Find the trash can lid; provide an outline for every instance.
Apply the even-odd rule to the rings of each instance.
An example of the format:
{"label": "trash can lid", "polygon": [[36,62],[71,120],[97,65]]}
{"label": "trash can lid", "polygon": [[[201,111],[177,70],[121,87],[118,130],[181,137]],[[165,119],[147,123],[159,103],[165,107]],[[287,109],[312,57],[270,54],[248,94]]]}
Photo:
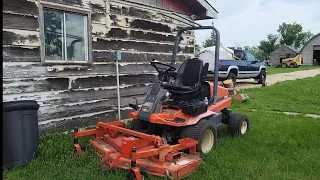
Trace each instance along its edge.
{"label": "trash can lid", "polygon": [[17,101],[13,101],[3,102],[3,112],[15,111],[20,110],[38,110],[39,108],[39,104],[37,104],[37,101],[31,100],[21,100]]}

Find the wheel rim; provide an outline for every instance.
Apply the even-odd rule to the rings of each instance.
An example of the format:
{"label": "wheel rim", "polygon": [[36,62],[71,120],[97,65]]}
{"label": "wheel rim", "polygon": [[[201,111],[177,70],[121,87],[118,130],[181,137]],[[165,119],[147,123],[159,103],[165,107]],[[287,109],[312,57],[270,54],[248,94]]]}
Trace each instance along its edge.
{"label": "wheel rim", "polygon": [[247,130],[248,125],[246,121],[243,121],[241,125],[241,130],[240,128],[241,134],[245,134]]}
{"label": "wheel rim", "polygon": [[286,64],[282,64],[282,67],[286,67]]}
{"label": "wheel rim", "polygon": [[213,146],[214,142],[214,135],[212,130],[208,129],[204,132],[203,137],[201,143],[201,148],[203,153],[206,154],[210,152]]}

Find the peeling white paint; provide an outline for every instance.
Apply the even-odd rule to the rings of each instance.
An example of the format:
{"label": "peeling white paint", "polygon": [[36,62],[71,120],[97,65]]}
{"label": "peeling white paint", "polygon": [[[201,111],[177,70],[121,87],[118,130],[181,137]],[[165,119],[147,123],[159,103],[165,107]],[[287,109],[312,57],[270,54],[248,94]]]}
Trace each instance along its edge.
{"label": "peeling white paint", "polygon": [[[156,52],[139,51],[133,51],[123,50],[125,51],[121,51],[123,52],[135,54],[145,54],[156,55],[160,54],[163,55],[161,54],[166,55],[172,55],[172,52],[158,52],[154,53]],[[115,50],[101,50],[95,49],[92,51],[97,52],[110,52],[114,53]],[[194,54],[192,53],[179,53],[178,55],[190,56],[194,56]],[[101,63],[105,63],[103,62],[94,62],[94,64]]]}
{"label": "peeling white paint", "polygon": [[[18,45],[35,46],[40,46],[40,36],[39,32],[35,31],[24,30],[12,29],[3,28],[3,31],[10,32],[11,32],[18,35],[19,35],[26,39],[22,41],[20,41],[20,40],[16,42],[13,42],[13,45]],[[28,36],[36,36],[38,39],[35,41],[30,40]]]}
{"label": "peeling white paint", "polygon": [[[145,10],[148,10],[153,16],[155,18],[153,18],[155,22],[160,22],[158,21],[165,18],[164,16],[160,16],[160,13],[169,14],[171,14],[172,11],[158,8],[149,6],[143,6],[144,11]],[[122,0],[112,0],[112,5],[120,7],[134,7],[140,9],[141,9],[141,5],[136,3],[126,1]],[[172,25],[173,24],[176,23],[176,25],[186,25],[183,23],[172,19],[173,21]],[[180,15],[183,16],[187,18],[189,18],[190,17],[182,14]],[[186,22],[188,21],[182,20]],[[169,24],[171,23],[166,23]]]}
{"label": "peeling white paint", "polygon": [[105,1],[103,0],[90,0],[90,3],[93,4],[97,5],[101,7],[105,7]]}
{"label": "peeling white paint", "polygon": [[36,46],[32,45],[3,45],[3,47],[17,47],[25,49],[35,49],[40,47],[41,46],[35,45]]}
{"label": "peeling white paint", "polygon": [[[61,118],[53,119],[44,121],[40,121],[38,124],[39,126],[43,125],[46,125],[50,123],[56,123],[60,121],[69,120],[77,118],[81,118],[90,117],[92,116],[106,113],[114,112],[117,110],[105,110],[107,111],[103,111],[91,113],[84,114],[72,116]],[[122,110],[128,110],[133,109],[129,107],[125,107],[123,108],[119,108]],[[108,116],[108,114],[105,115]]]}
{"label": "peeling white paint", "polygon": [[93,1],[91,0],[82,0],[82,4],[84,8],[88,8],[89,10],[90,6],[90,1]]}
{"label": "peeling white paint", "polygon": [[[92,24],[92,33],[95,34],[102,34],[102,36],[103,36],[110,31],[110,27],[109,29],[106,25],[102,24]],[[101,20],[101,22],[103,21],[107,21],[105,20]]]}
{"label": "peeling white paint", "polygon": [[33,65],[39,65],[42,63],[34,62],[3,62],[3,66],[5,67],[9,67],[18,66],[25,67]]}
{"label": "peeling white paint", "polygon": [[[155,41],[139,40],[123,39],[106,38],[105,38],[102,37],[98,39],[103,39],[107,41],[113,40],[127,42],[139,42],[137,43],[142,42],[152,44],[170,45],[174,45],[173,44],[172,42],[159,42]],[[181,48],[184,49],[184,47],[187,47],[185,46],[193,48],[194,47],[193,45],[189,45],[185,44],[184,46],[183,44]],[[140,52],[142,51],[138,51],[136,52]],[[135,51],[137,50],[132,50]]]}
{"label": "peeling white paint", "polygon": [[71,107],[74,106],[87,104],[91,103],[95,103],[104,101],[108,101],[110,100],[106,98],[104,99],[95,100],[80,102],[70,103],[66,103],[63,105]]}
{"label": "peeling white paint", "polygon": [[9,11],[3,11],[3,13],[10,14],[19,15],[24,16],[37,17],[35,18],[39,17],[37,15],[27,14],[20,13]]}
{"label": "peeling white paint", "polygon": [[51,66],[47,66],[47,71],[49,72],[56,71],[54,72],[59,72],[63,71],[67,69],[75,69],[77,70],[88,69],[88,66],[78,65],[55,65]]}

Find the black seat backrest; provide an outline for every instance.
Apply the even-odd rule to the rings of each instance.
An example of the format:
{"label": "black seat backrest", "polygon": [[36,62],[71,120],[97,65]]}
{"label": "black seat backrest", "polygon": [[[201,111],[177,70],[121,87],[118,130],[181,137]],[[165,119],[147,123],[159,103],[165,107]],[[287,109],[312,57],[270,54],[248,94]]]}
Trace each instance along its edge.
{"label": "black seat backrest", "polygon": [[176,79],[175,81],[175,85],[184,86],[199,86],[200,84],[201,71],[203,66],[203,64],[202,60],[196,59],[189,59],[185,61],[184,61],[182,65],[180,67],[177,73]]}
{"label": "black seat backrest", "polygon": [[201,73],[201,77],[200,81],[203,82],[205,81],[207,74],[208,73],[209,63],[205,63],[203,67],[202,68]]}

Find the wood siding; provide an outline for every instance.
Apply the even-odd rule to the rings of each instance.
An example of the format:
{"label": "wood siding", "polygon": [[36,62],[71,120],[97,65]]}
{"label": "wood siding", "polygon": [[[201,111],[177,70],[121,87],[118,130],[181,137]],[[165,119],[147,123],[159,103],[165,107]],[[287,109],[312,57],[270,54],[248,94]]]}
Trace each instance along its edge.
{"label": "wood siding", "polygon": [[283,58],[287,58],[288,53],[289,55],[295,53],[295,52],[286,46],[284,45],[283,45],[274,51],[270,53],[270,59],[271,63],[275,66],[280,64],[280,59]]}
{"label": "wood siding", "polygon": [[[3,95],[4,101],[25,100],[36,100],[40,105],[39,114],[39,127],[41,133],[51,130],[71,129],[75,127],[82,127],[94,124],[98,121],[112,121],[116,119],[117,111],[116,72],[113,54],[115,50],[122,50],[122,60],[119,67],[120,75],[121,115],[123,119],[127,118],[127,113],[133,110],[127,107],[129,102],[134,103],[133,96],[138,98],[141,104],[145,95],[149,91],[151,83],[156,79],[157,74],[155,70],[148,62],[153,58],[167,62],[171,60],[171,54],[175,34],[178,29],[191,23],[178,17],[172,18],[165,15],[168,11],[119,0],[49,0],[47,1],[91,10],[92,44],[92,65],[74,65],[70,64],[64,65],[45,65],[41,63],[40,52],[39,13],[37,0],[4,0],[3,7]],[[180,52],[178,58],[178,62],[194,55],[194,36],[193,32],[186,32],[181,40]]]}
{"label": "wood siding", "polygon": [[314,47],[316,46],[320,46],[320,34],[317,35],[308,42],[303,48],[301,52],[303,57],[304,65],[313,65],[313,57]]}

